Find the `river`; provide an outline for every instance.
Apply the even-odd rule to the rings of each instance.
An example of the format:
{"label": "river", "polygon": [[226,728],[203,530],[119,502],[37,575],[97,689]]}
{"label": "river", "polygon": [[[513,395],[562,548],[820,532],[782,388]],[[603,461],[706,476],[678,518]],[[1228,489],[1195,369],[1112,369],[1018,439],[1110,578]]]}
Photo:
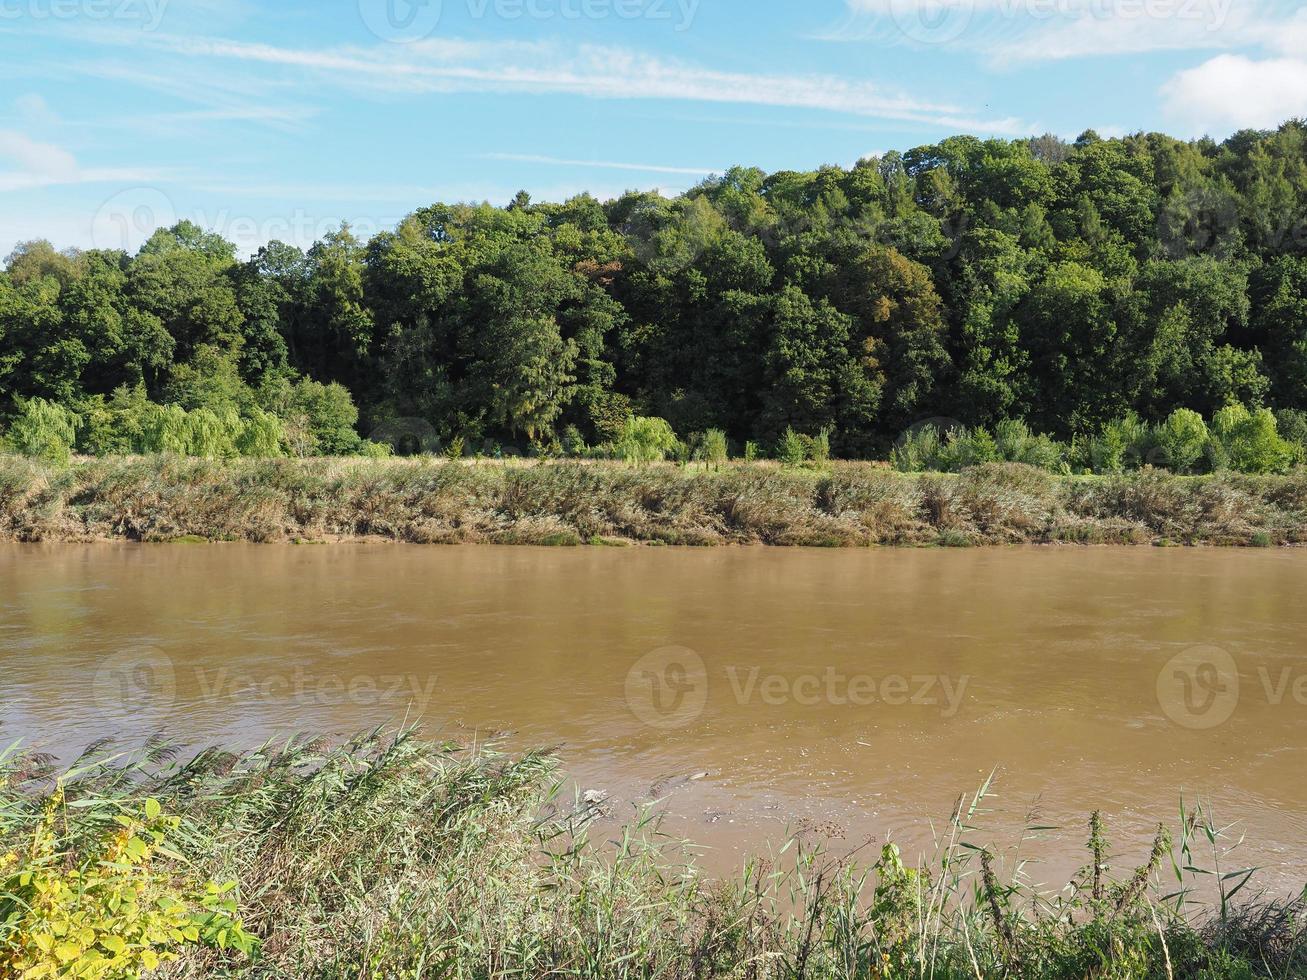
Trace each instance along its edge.
{"label": "river", "polygon": [[1238,862],[1262,864],[1268,886],[1302,887],[1307,870],[1307,550],[1052,548],[902,550],[430,547],[362,545],[100,545],[0,546],[0,736],[68,758],[92,739],[110,735],[128,747],[154,732],[240,748],[299,730],[345,735],[374,724],[420,721],[435,735],[481,739],[502,731],[509,746],[555,745],[578,788],[606,792],[612,823],[653,805],[670,834],[698,842],[700,864],[724,872],[804,826],[835,835],[835,848],[895,838],[911,851],[925,850],[957,798],[997,774],[976,833],[1011,847],[1026,824],[1059,826],[1025,845],[1032,880],[1059,883],[1083,861],[1086,815],[1103,808],[1123,867],[1143,858],[1157,820],[1175,823],[1181,799],[1203,798],[1249,839]]}

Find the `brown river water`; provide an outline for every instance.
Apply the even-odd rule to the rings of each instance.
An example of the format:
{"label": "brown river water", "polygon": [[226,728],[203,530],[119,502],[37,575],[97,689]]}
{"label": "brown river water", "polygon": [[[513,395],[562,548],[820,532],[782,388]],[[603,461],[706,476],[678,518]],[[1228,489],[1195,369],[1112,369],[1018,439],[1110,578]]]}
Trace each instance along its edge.
{"label": "brown river water", "polygon": [[1175,824],[1181,800],[1205,799],[1248,840],[1230,866],[1261,864],[1266,885],[1277,893],[1307,884],[1307,550],[1080,549],[875,550],[454,547],[104,544],[0,547],[0,738],[67,756],[105,734],[132,744],[155,731],[237,748],[296,731],[348,734],[374,724],[421,721],[432,734],[472,739],[503,731],[510,747],[556,745],[576,789],[605,792],[612,824],[654,806],[667,833],[702,844],[698,863],[723,874],[805,826],[836,834],[836,849],[893,838],[912,854],[926,851],[957,797],[997,773],[976,836],[1011,849],[1027,823],[1062,827],[1022,845],[1032,880],[1060,885],[1082,863],[1087,813],[1103,808],[1124,866],[1142,859],[1158,819]]}

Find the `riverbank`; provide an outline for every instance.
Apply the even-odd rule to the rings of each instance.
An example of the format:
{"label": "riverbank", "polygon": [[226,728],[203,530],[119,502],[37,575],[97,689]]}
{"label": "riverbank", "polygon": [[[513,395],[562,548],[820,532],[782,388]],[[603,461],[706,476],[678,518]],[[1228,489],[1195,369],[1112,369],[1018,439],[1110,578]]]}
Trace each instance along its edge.
{"label": "riverbank", "polygon": [[127,976],[130,967],[165,962],[168,976],[399,977],[403,976],[652,978],[729,977],[1064,978],[1101,977],[1237,978],[1302,976],[1307,962],[1302,901],[1256,898],[1247,872],[1211,876],[1233,844],[1200,809],[1183,809],[1176,829],[1159,828],[1150,852],[1111,855],[1110,832],[1095,815],[1084,830],[1086,867],[1060,892],[1032,888],[1020,873],[1017,853],[993,849],[970,828],[985,811],[985,789],[961,798],[941,831],[937,852],[919,864],[878,842],[836,859],[816,828],[801,832],[772,859],[749,862],[735,880],[711,880],[697,873],[648,819],[605,845],[590,843],[585,832],[596,804],[556,796],[557,762],[548,754],[507,755],[426,741],[413,731],[373,733],[338,746],[300,738],[243,754],[211,749],[191,758],[160,739],[126,758],[101,744],[60,777],[44,759],[6,750],[0,761],[0,976],[113,961],[123,968],[93,975]]}
{"label": "riverbank", "polygon": [[1111,477],[1060,477],[1017,464],[991,464],[956,474],[901,474],[870,463],[834,463],[820,470],[785,468],[770,463],[732,464],[717,468],[565,462],[455,463],[441,461],[340,459],[215,461],[177,457],[127,457],[80,460],[58,469],[17,457],[0,457],[0,538],[19,541],[174,540],[306,541],[387,540],[416,543],[601,544],[864,546],[868,545],[955,546],[1032,543],[1274,546],[1307,542],[1307,475],[1178,477],[1151,471]]}

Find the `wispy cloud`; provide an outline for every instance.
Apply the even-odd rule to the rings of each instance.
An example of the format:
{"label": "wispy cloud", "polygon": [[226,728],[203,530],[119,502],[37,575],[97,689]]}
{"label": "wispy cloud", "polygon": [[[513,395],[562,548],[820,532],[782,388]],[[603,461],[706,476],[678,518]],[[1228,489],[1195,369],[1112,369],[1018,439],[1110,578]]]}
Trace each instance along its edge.
{"label": "wispy cloud", "polygon": [[[954,104],[920,99],[875,82],[824,75],[761,74],[730,72],[613,47],[512,41],[486,42],[449,39],[430,40],[401,46],[293,48],[227,39],[155,34],[148,35],[106,32],[86,37],[102,44],[128,44],[161,50],[188,60],[207,59],[257,64],[309,77],[316,88],[324,84],[397,93],[493,92],[539,94],[570,94],[589,98],[747,104],[802,109],[992,133],[1025,133],[1029,127],[1016,117],[984,118]],[[290,76],[281,73],[276,79],[284,85]]]}
{"label": "wispy cloud", "polygon": [[485,159],[562,166],[570,168],[585,168],[661,174],[704,176],[721,171],[725,168],[671,166],[654,164],[568,159],[543,155],[510,153],[488,153],[481,156]]}
{"label": "wispy cloud", "polygon": [[993,67],[1104,56],[1135,55],[1151,52],[1220,50],[1274,42],[1296,13],[1284,0],[1023,0],[846,0],[846,16],[838,23],[815,36],[827,41],[871,41],[930,49],[952,49],[973,52],[979,60]]}

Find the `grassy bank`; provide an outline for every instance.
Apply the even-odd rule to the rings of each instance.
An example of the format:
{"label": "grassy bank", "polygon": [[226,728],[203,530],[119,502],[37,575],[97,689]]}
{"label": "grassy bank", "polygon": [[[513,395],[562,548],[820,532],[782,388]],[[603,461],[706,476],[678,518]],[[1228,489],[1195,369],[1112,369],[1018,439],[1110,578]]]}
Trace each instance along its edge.
{"label": "grassy bank", "polygon": [[583,544],[636,542],[697,545],[740,543],[825,546],[1038,543],[1208,544],[1266,546],[1307,542],[1307,475],[1176,477],[1156,470],[1111,477],[1061,477],[1016,464],[990,464],[955,474],[900,474],[872,464],[836,463],[816,471],[765,463],[731,464],[715,469],[664,464],[636,467],[606,463],[469,464],[402,460],[240,460],[220,462],[178,457],[104,458],[56,469],[19,457],[0,457],[0,538],[24,541],[136,540],[162,541],[188,537],[215,540],[283,541],[376,538],[419,543]]}
{"label": "grassy bank", "polygon": [[[1201,809],[1184,814],[1172,833],[1160,827],[1151,853],[1111,855],[1106,832],[1095,817],[1082,833],[1088,838],[1085,869],[1057,895],[1032,891],[967,828],[984,815],[983,793],[961,799],[934,855],[915,868],[889,846],[835,860],[813,838],[796,837],[775,859],[749,864],[735,881],[706,880],[675,859],[648,823],[602,848],[586,841],[583,814],[554,794],[555,761],[539,753],[512,758],[422,741],[414,732],[366,735],[338,748],[298,740],[239,756],[214,750],[180,761],[163,742],[127,759],[101,745],[58,779],[43,760],[9,750],[0,765],[0,976],[72,975],[79,964],[127,961],[147,947],[167,976],[532,978],[849,977],[1207,978],[1300,977],[1307,971],[1307,937],[1301,901],[1268,902],[1239,887],[1247,874],[1210,875],[1229,848]],[[158,907],[188,926],[147,935],[134,925]],[[21,970],[48,960],[69,972],[25,975]],[[1229,900],[1198,901],[1195,885]],[[115,903],[129,883],[133,899]],[[106,967],[92,976],[125,976]],[[95,863],[110,848],[118,858]]]}

